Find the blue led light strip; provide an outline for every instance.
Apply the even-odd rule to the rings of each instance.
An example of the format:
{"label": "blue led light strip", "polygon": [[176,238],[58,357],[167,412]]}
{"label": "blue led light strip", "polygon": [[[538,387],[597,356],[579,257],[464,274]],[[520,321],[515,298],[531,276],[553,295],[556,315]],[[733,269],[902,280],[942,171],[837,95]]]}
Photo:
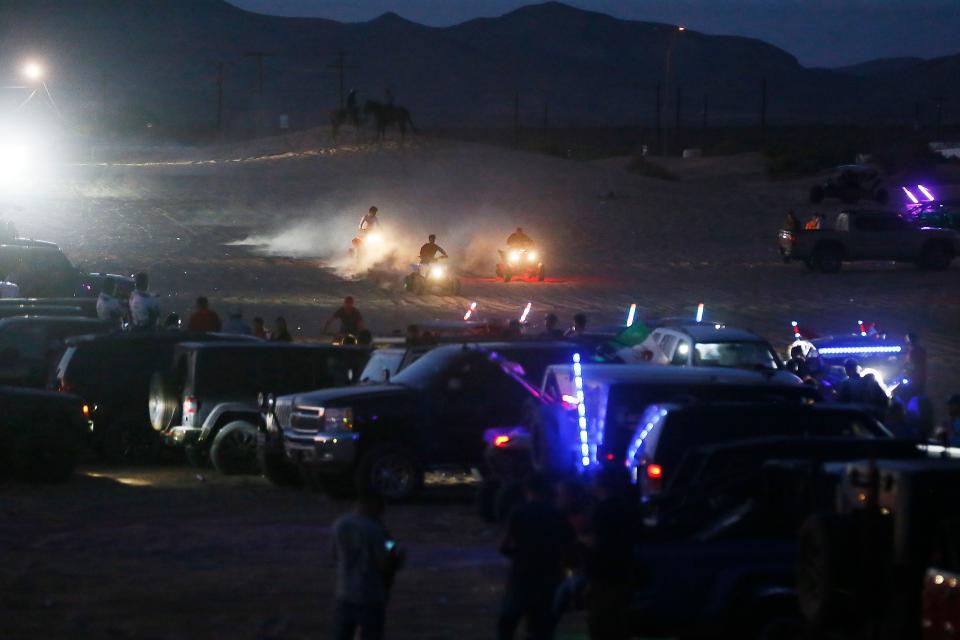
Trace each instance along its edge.
{"label": "blue led light strip", "polygon": [[824,347],[816,349],[820,354],[825,355],[864,354],[899,353],[903,350],[901,346],[851,346],[849,347]]}
{"label": "blue led light strip", "polygon": [[589,436],[587,426],[587,421],[583,385],[581,362],[581,357],[579,353],[573,354],[573,364],[574,380],[576,391],[578,418],[579,437],[580,441],[581,463],[583,467],[588,467],[591,461],[590,457]]}

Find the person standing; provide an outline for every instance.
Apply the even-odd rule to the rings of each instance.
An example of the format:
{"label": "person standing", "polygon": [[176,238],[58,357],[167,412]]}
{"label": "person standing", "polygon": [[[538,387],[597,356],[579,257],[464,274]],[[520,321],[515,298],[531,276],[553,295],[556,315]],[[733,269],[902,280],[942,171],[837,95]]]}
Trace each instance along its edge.
{"label": "person standing", "polygon": [[548,339],[557,339],[561,338],[565,335],[562,330],[558,328],[559,320],[558,316],[554,313],[550,312],[545,316],[544,325],[544,330],[540,335],[541,338]]}
{"label": "person standing", "polygon": [[197,332],[220,332],[222,328],[222,323],[218,314],[209,308],[209,303],[207,298],[203,296],[199,296],[196,300],[196,309],[191,315],[188,321],[188,331]]}
{"label": "person standing", "polygon": [[252,335],[253,331],[251,327],[243,320],[242,311],[239,307],[232,311],[226,323],[223,324],[222,331],[227,334],[243,335],[247,336]]}
{"label": "person standing", "polygon": [[264,321],[262,317],[254,317],[252,320],[253,335],[258,338],[264,340],[268,340],[268,335],[265,328]]}
{"label": "person standing", "polygon": [[339,319],[340,325],[339,335],[344,336],[350,335],[357,336],[360,331],[364,329],[364,323],[362,315],[355,305],[354,297],[348,295],[344,300],[343,306],[336,310],[333,314],[326,322],[323,329],[324,333],[328,332],[330,324]]}
{"label": "person standing", "polygon": [[117,328],[121,327],[124,315],[124,310],[119,300],[116,296],[116,280],[111,277],[105,277],[102,287],[97,299],[96,307],[97,317],[101,320],[107,321]]}
{"label": "person standing", "polygon": [[332,548],[337,570],[336,595],[334,618],[334,640],[353,640],[358,630],[362,640],[381,640],[384,636],[387,599],[395,576],[403,564],[404,556],[396,547],[382,520],[385,505],[382,497],[375,493],[364,493],[360,498],[354,510],[338,519],[333,526]]}
{"label": "person standing", "polygon": [[148,291],[149,279],[147,272],[140,272],[135,275],[135,289],[131,295],[129,303],[132,329],[140,331],[148,331],[156,329],[160,320],[161,310],[159,299]]}
{"label": "person standing", "polygon": [[542,474],[533,473],[523,482],[527,502],[513,511],[500,552],[512,561],[498,621],[498,640],[512,640],[522,619],[526,619],[527,637],[531,640],[548,640],[553,637],[556,620],[553,607],[555,594],[564,577],[564,561],[575,540],[575,534],[562,512],[553,504],[550,484]]}
{"label": "person standing", "polygon": [[271,341],[280,342],[286,342],[288,343],[293,341],[288,329],[287,323],[284,317],[277,317],[275,320],[274,329],[271,334],[270,339]]}
{"label": "person standing", "polygon": [[587,324],[587,316],[583,313],[576,313],[573,318],[574,324],[565,334],[566,337],[578,337],[586,332]]}

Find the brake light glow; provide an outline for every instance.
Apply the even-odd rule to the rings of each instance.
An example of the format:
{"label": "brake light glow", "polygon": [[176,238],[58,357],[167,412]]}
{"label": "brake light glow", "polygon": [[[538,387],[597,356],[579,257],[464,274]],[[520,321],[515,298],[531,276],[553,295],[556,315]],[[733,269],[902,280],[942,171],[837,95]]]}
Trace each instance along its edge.
{"label": "brake light glow", "polygon": [[494,446],[500,448],[505,447],[511,440],[510,436],[506,435],[501,435],[494,438]]}
{"label": "brake light glow", "polygon": [[90,413],[90,406],[87,404],[83,404],[81,408],[83,416],[85,417],[89,417]]}
{"label": "brake light glow", "polygon": [[646,467],[647,478],[652,479],[658,479],[662,478],[663,472],[662,466],[658,464],[648,464]]}

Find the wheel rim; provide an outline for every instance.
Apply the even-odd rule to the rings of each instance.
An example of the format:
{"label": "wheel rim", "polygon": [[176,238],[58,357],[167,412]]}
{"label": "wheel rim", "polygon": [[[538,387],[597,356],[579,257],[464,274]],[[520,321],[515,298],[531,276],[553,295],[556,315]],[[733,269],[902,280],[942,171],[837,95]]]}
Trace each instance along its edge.
{"label": "wheel rim", "polygon": [[398,454],[390,454],[381,457],[374,463],[371,469],[371,486],[383,496],[397,498],[406,496],[411,489],[414,481],[415,472],[412,466],[406,458]]}
{"label": "wheel rim", "polygon": [[243,430],[237,430],[227,434],[219,449],[223,462],[234,468],[243,468],[249,465],[252,459],[254,459],[256,454],[256,439],[255,435]]}

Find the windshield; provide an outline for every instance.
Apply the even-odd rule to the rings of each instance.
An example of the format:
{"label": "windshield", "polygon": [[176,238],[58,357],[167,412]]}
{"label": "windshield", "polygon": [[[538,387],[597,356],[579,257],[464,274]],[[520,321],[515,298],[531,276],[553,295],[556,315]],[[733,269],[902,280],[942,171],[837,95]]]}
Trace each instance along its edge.
{"label": "windshield", "polygon": [[694,366],[710,366],[746,369],[778,369],[780,365],[777,357],[769,345],[763,342],[722,342],[718,343],[699,343],[695,345]]}
{"label": "windshield", "polygon": [[421,389],[429,388],[441,377],[460,361],[463,350],[459,347],[453,348],[438,348],[428,353],[393,377],[392,381],[398,384]]}

